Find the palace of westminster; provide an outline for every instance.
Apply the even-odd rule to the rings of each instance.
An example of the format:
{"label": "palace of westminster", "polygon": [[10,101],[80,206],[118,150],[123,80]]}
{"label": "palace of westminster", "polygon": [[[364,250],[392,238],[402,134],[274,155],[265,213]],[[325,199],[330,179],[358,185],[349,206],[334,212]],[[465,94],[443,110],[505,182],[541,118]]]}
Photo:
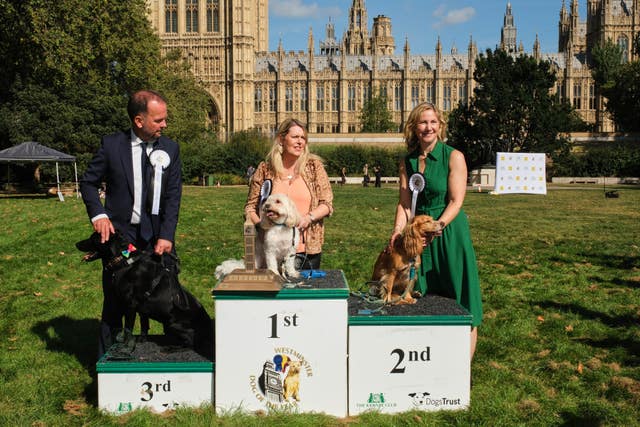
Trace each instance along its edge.
{"label": "palace of westminster", "polygon": [[[475,61],[479,53],[472,38],[465,51],[444,52],[438,37],[434,54],[412,53],[409,41],[405,41],[401,53],[397,55],[390,17],[378,15],[369,30],[365,0],[353,0],[348,15],[348,28],[341,38],[336,38],[333,24],[329,22],[316,50],[313,32],[309,30],[307,51],[285,51],[280,43],[276,51],[268,51],[268,0],[148,0],[150,19],[160,38],[163,52],[178,48],[189,62],[196,77],[205,87],[211,98],[210,119],[225,133],[255,128],[266,133],[273,133],[279,122],[290,115],[306,121],[310,133],[352,133],[360,131],[360,112],[365,100],[373,94],[386,94],[393,120],[400,130],[413,107],[423,101],[432,102],[445,112],[450,111],[473,95]],[[587,0],[586,22],[579,19],[578,0],[570,0],[569,9],[563,0],[559,15],[558,52],[542,53],[537,36],[530,55],[539,60],[550,61],[557,77],[554,93],[571,103],[585,121],[593,124],[596,131],[613,131],[615,127],[604,112],[604,100],[597,94],[590,68],[590,50],[600,42],[611,40],[621,47],[625,61],[636,60],[632,45],[634,35],[640,31],[640,0]],[[507,3],[499,47],[515,55],[526,54],[521,41],[518,45],[511,4]]]}

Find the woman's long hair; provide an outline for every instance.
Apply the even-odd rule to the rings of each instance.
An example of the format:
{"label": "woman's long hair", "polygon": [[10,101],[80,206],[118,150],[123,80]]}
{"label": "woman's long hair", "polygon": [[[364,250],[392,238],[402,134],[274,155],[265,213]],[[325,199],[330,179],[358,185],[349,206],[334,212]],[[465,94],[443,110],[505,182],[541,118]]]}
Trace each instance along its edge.
{"label": "woman's long hair", "polygon": [[304,151],[296,161],[294,169],[296,174],[300,174],[305,167],[309,159],[316,159],[321,160],[320,157],[310,153],[306,124],[295,118],[286,118],[279,126],[271,149],[266,157],[266,162],[269,166],[273,174],[277,176],[285,173],[282,159],[284,138],[288,133],[291,127],[298,126],[302,128],[304,134],[305,142]]}
{"label": "woman's long hair", "polygon": [[438,140],[443,141],[446,134],[446,121],[444,120],[442,112],[433,104],[428,102],[424,102],[416,106],[410,113],[404,128],[404,138],[408,152],[412,152],[419,148],[419,142],[415,132],[419,120],[421,115],[424,111],[433,110],[440,124],[440,128],[438,134]]}

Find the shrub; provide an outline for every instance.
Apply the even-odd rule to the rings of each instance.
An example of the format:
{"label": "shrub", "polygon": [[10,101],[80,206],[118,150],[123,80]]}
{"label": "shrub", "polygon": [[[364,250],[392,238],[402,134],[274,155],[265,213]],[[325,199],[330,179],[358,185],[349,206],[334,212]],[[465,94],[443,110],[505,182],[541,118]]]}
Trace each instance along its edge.
{"label": "shrub", "polygon": [[397,176],[399,161],[406,151],[404,147],[393,148],[371,147],[356,145],[349,145],[333,146],[327,145],[325,146],[313,146],[312,151],[323,158],[327,172],[331,176],[339,176],[341,168],[345,167],[349,176],[361,176],[364,163],[368,163],[370,174],[373,174],[373,166],[380,165],[383,176]]}
{"label": "shrub", "polygon": [[577,177],[600,176],[631,177],[635,177],[640,176],[640,149],[622,146],[602,147],[593,147],[583,154],[572,153],[563,157],[554,159],[554,163],[549,169],[549,176],[573,176]]}

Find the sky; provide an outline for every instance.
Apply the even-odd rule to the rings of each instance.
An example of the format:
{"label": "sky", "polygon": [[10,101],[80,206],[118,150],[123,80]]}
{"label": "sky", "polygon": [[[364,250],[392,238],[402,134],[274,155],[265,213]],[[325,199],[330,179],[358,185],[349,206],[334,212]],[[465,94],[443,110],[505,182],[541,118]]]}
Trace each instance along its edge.
{"label": "sky", "polygon": [[[383,15],[391,18],[392,30],[396,46],[396,54],[400,55],[407,38],[412,54],[434,54],[438,36],[442,44],[443,53],[448,53],[454,45],[460,53],[466,51],[471,36],[475,42],[479,52],[495,48],[500,42],[500,35],[508,0],[364,0],[368,18],[368,28],[370,32],[374,16]],[[353,0],[269,0],[269,51],[275,51],[281,39],[284,51],[307,50],[309,27],[313,32],[315,52],[319,55],[319,42],[325,38],[325,28],[330,18],[335,27],[336,39],[340,40],[347,27],[348,13]],[[518,46],[522,40],[526,52],[531,52],[537,33],[541,46],[541,53],[554,53],[558,51],[558,28],[559,14],[563,0],[510,0],[516,28]],[[586,0],[579,0],[580,21],[586,20]],[[570,9],[571,0],[566,0],[566,8]]]}

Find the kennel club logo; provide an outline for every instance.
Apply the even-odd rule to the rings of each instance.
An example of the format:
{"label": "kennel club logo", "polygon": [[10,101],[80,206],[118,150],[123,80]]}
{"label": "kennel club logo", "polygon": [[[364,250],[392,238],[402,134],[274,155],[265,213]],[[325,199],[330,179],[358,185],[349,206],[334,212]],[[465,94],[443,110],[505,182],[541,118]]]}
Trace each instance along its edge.
{"label": "kennel club logo", "polygon": [[366,402],[356,403],[356,407],[361,410],[379,410],[383,408],[395,408],[397,405],[397,403],[389,402],[383,393],[369,393],[368,397]]}
{"label": "kennel club logo", "polygon": [[249,384],[252,392],[259,401],[265,403],[268,408],[296,408],[301,399],[304,383],[303,378],[313,377],[313,371],[309,363],[302,354],[290,348],[281,347],[274,349],[274,355],[266,359],[260,369],[260,374],[249,376]]}

